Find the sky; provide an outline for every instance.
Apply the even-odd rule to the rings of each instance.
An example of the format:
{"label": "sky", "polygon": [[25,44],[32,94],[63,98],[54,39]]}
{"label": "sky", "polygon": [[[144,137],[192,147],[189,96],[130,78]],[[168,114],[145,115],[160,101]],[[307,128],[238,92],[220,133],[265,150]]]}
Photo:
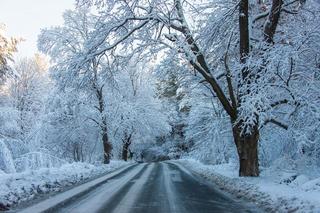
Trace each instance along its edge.
{"label": "sky", "polygon": [[0,0],[0,23],[4,23],[6,26],[6,35],[10,36],[21,37],[25,39],[25,41],[19,45],[19,51],[16,55],[16,57],[32,57],[37,51],[37,38],[41,28],[45,28],[62,24],[63,22],[62,13],[67,9],[73,9],[75,0]]}

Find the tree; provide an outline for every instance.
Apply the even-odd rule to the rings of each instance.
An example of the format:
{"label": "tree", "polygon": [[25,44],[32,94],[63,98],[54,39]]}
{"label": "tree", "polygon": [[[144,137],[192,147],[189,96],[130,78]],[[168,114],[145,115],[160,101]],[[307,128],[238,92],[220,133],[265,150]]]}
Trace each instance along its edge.
{"label": "tree", "polygon": [[114,140],[122,142],[121,151],[121,158],[126,161],[133,147],[139,144],[153,143],[157,137],[165,135],[169,132],[169,128],[167,119],[167,115],[160,110],[160,101],[156,98],[154,89],[155,83],[154,75],[146,70],[147,66],[144,60],[140,61],[139,58],[135,58],[125,65],[121,65],[121,71],[115,74],[115,80],[117,84],[117,90],[112,93],[107,95],[107,99],[110,100],[108,106],[111,131],[114,135]]}
{"label": "tree", "polygon": [[[86,41],[92,28],[96,24],[96,20],[94,16],[89,14],[89,11],[84,9],[80,9],[76,11],[67,11],[64,15],[65,23],[63,27],[59,27],[43,30],[39,38],[39,49],[52,57],[50,58],[57,64],[51,69],[55,72],[53,74],[60,88],[63,89],[67,87],[69,88],[86,90],[89,92],[84,92],[89,95],[93,94],[97,102],[92,107],[97,110],[98,116],[91,117],[89,118],[99,126],[101,133],[101,138],[104,150],[104,163],[109,163],[110,161],[112,146],[109,140],[105,109],[104,90],[105,83],[101,76],[105,76],[108,69],[105,62],[103,62],[104,58],[100,57],[93,58],[90,63],[79,72],[66,72],[66,66],[70,64],[70,60],[78,57],[79,52],[84,48],[84,41]],[[62,53],[63,57],[60,56]]]}
{"label": "tree", "polygon": [[[165,48],[174,49],[178,53],[184,54],[184,58],[203,79],[203,83],[209,86],[225,111],[230,118],[234,140],[239,158],[239,176],[259,176],[258,159],[258,153],[259,129],[262,124],[271,123],[286,129],[287,125],[281,123],[273,118],[262,121],[261,117],[281,103],[285,104],[293,100],[277,100],[273,104],[269,98],[267,103],[262,104],[261,100],[267,96],[263,91],[275,75],[275,60],[271,56],[271,52],[275,50],[272,46],[280,17],[280,13],[301,6],[298,1],[285,3],[277,0],[265,2],[265,6],[272,9],[262,12],[258,9],[262,6],[258,3],[249,4],[249,0],[242,0],[238,3],[233,1],[216,1],[208,3],[205,7],[197,7],[197,3],[182,2],[178,0],[148,1],[95,1],[85,0],[77,2],[81,5],[96,3],[101,10],[109,11],[103,14],[101,20],[105,20],[105,26],[94,31],[86,49],[82,54],[83,60],[76,65],[68,68],[72,69],[82,67],[93,58],[115,49],[134,49],[145,53],[148,47],[149,53],[161,52]],[[200,27],[205,25],[204,29],[198,28],[194,29],[187,24],[186,13],[190,16],[193,11],[198,17]],[[238,56],[238,60],[232,59],[233,66],[230,67],[228,58],[231,53]],[[224,71],[219,73],[221,66],[216,60],[223,57]],[[254,24],[249,22],[249,14],[257,14],[257,16],[252,15]],[[261,28],[261,24],[257,24],[258,20],[266,23]],[[202,15],[209,15],[210,19],[205,20]],[[237,45],[239,49],[238,54],[234,51]],[[256,39],[254,47],[250,45]],[[237,24],[239,31],[235,30]],[[238,15],[234,12],[238,9]],[[237,16],[238,22],[234,22]],[[250,37],[258,35],[258,38]]]}
{"label": "tree", "polygon": [[165,150],[171,154],[173,158],[177,158],[185,152],[187,152],[192,145],[194,141],[186,139],[186,130],[188,127],[188,119],[191,106],[190,103],[190,94],[192,90],[191,88],[195,87],[199,80],[188,67],[183,64],[179,58],[172,56],[165,56],[159,63],[154,72],[156,73],[157,79],[157,94],[162,104],[162,110],[168,114],[169,122],[171,129],[171,134],[163,138],[159,138],[159,145],[162,145]]}
{"label": "tree", "polygon": [[[165,125],[164,116],[156,112],[157,108],[152,89],[146,86],[142,78],[142,69],[134,66],[141,60],[137,58],[135,62],[130,61],[129,57],[121,57],[120,53],[104,54],[91,58],[89,63],[79,69],[70,70],[68,67],[77,66],[75,62],[82,59],[81,52],[86,48],[93,29],[98,28],[104,23],[99,19],[101,18],[89,13],[89,9],[81,8],[74,11],[67,11],[64,15],[65,22],[64,26],[43,30],[39,38],[39,49],[45,53],[49,54],[54,64],[51,70],[59,91],[63,94],[72,93],[76,99],[64,100],[68,106],[76,105],[81,113],[71,110],[71,115],[67,117],[69,128],[73,125],[69,123],[74,122],[75,129],[84,129],[88,123],[99,129],[101,143],[103,151],[104,163],[109,163],[112,153],[118,153],[121,149],[123,159],[127,160],[129,148],[133,141],[138,140],[143,141],[152,137],[157,134],[161,134],[165,128],[158,128],[156,134],[155,130],[156,126],[155,122]],[[153,119],[153,115],[159,115],[157,119]],[[75,148],[80,146],[71,146]]]}
{"label": "tree", "polygon": [[67,88],[65,92],[62,92],[58,89],[54,87],[50,93],[50,97],[47,102],[41,124],[41,131],[39,131],[37,137],[42,148],[50,150],[50,153],[60,158],[68,161],[83,162],[94,162],[100,160],[104,156],[100,154],[102,149],[100,129],[98,125],[87,118],[95,116],[96,110],[94,109],[95,99],[88,98],[93,93],[86,93],[86,91],[81,91]]}
{"label": "tree", "polygon": [[19,60],[14,64],[14,68],[16,75],[9,80],[8,83],[11,98],[13,102],[15,107],[19,113],[19,123],[21,135],[21,140],[28,144],[30,140],[29,136],[36,125],[39,121],[40,114],[44,108],[44,104],[46,97],[46,90],[49,86],[49,77],[47,71],[47,67],[45,59],[38,55],[33,58],[26,58]]}
{"label": "tree", "polygon": [[4,33],[5,27],[4,25],[0,23],[0,82],[2,85],[4,81],[7,76],[8,72],[10,69],[8,62],[13,60],[13,53],[17,52],[17,45],[21,40],[22,39],[13,38],[9,38],[5,37]]}

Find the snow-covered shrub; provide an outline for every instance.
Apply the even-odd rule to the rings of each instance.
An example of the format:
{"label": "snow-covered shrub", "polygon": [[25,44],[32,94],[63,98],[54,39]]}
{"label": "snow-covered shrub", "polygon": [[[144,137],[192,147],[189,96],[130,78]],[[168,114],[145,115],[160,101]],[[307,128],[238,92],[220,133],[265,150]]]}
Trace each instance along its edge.
{"label": "snow-covered shrub", "polygon": [[69,162],[64,160],[43,152],[31,152],[23,155],[16,159],[15,159],[14,163],[16,168],[18,172],[20,172],[28,170],[36,170],[42,168],[48,168],[59,167]]}
{"label": "snow-covered shrub", "polygon": [[1,95],[2,89],[0,86],[0,137],[6,139],[6,138],[11,139],[15,139],[19,133],[20,132],[20,128],[18,123],[19,117],[19,112],[12,105],[12,101],[8,95]]}
{"label": "snow-covered shrub", "polygon": [[15,173],[16,171],[14,163],[11,152],[7,147],[3,140],[1,138],[0,141],[0,170],[1,170],[7,173]]}

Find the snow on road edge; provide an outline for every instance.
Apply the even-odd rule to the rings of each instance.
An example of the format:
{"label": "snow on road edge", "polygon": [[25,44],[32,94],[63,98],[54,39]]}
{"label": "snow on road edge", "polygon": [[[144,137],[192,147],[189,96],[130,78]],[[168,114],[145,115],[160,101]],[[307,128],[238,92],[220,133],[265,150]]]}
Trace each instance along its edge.
{"label": "snow on road edge", "polygon": [[105,173],[113,171],[129,163],[121,161],[111,161],[111,163],[107,165],[101,165],[97,166],[86,163],[75,163],[63,165],[59,168],[44,168],[34,171],[29,171],[20,173],[8,174],[0,174],[0,208],[11,207],[25,201],[32,200],[38,196],[53,192],[63,191],[67,187],[75,185],[86,181]]}
{"label": "snow on road edge", "polygon": [[177,161],[192,171],[200,175],[206,179],[212,182],[222,190],[232,194],[239,198],[244,198],[252,202],[253,202],[267,212],[320,212],[320,191],[308,191],[300,190],[299,188],[273,182],[267,177],[262,176],[257,178],[251,177],[236,177],[236,171],[229,165],[219,165],[215,166],[209,165],[205,165],[198,161],[190,159],[183,159]]}

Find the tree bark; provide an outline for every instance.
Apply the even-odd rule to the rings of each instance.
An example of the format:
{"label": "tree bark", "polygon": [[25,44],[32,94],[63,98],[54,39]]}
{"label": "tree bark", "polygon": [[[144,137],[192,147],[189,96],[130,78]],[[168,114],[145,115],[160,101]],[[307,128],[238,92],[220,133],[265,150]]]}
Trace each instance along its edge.
{"label": "tree bark", "polygon": [[110,162],[112,148],[112,144],[109,142],[107,133],[105,132],[103,135],[102,139],[103,143],[104,153],[104,164],[109,164]]}
{"label": "tree bark", "polygon": [[[259,133],[258,122],[250,129],[249,133],[246,133],[243,128],[243,123],[241,120],[239,121],[237,113],[235,117],[231,119],[234,141],[236,145],[239,159],[239,176],[259,176],[258,153],[258,147]],[[243,82],[248,89],[241,92],[245,94],[239,94],[239,107],[242,103],[242,97],[247,94],[251,93],[249,86],[252,82],[255,76],[251,76],[250,70],[246,64],[250,51],[249,22],[249,0],[241,0],[239,6],[239,20],[240,42],[240,63],[243,64],[242,73],[242,78]]]}
{"label": "tree bark", "polygon": [[259,132],[258,125],[257,125],[251,130],[250,134],[246,134],[242,133],[241,123],[233,121],[232,123],[233,125],[233,133],[234,141],[236,145],[239,159],[239,176],[252,176],[254,177],[259,176],[258,151]]}
{"label": "tree bark", "polygon": [[125,161],[129,160],[128,159],[128,150],[129,144],[125,143],[123,144],[122,153],[122,159]]}
{"label": "tree bark", "polygon": [[240,62],[243,64],[245,64],[250,51],[249,40],[249,23],[248,19],[249,13],[249,5],[248,0],[241,0],[239,6],[239,22],[240,42]]}
{"label": "tree bark", "polygon": [[130,133],[129,136],[126,132],[124,135],[124,139],[122,139],[123,144],[122,151],[122,158],[125,162],[126,161],[128,160],[128,156],[129,146],[130,146],[132,141],[131,141],[133,133]]}
{"label": "tree bark", "polygon": [[269,14],[268,19],[265,25],[264,32],[264,37],[265,41],[269,43],[273,43],[273,38],[276,31],[277,26],[280,18],[281,10],[283,4],[283,0],[273,0],[271,10]]}
{"label": "tree bark", "polygon": [[112,145],[109,140],[108,133],[106,117],[104,113],[105,113],[105,106],[103,93],[103,89],[104,85],[100,86],[98,85],[98,81],[97,77],[98,69],[99,64],[96,59],[92,59],[93,73],[93,82],[92,86],[95,91],[96,96],[98,101],[98,106],[96,106],[96,108],[99,112],[101,116],[101,123],[97,122],[100,126],[101,130],[103,149],[103,163],[105,164],[109,164],[110,162],[111,157]]}

